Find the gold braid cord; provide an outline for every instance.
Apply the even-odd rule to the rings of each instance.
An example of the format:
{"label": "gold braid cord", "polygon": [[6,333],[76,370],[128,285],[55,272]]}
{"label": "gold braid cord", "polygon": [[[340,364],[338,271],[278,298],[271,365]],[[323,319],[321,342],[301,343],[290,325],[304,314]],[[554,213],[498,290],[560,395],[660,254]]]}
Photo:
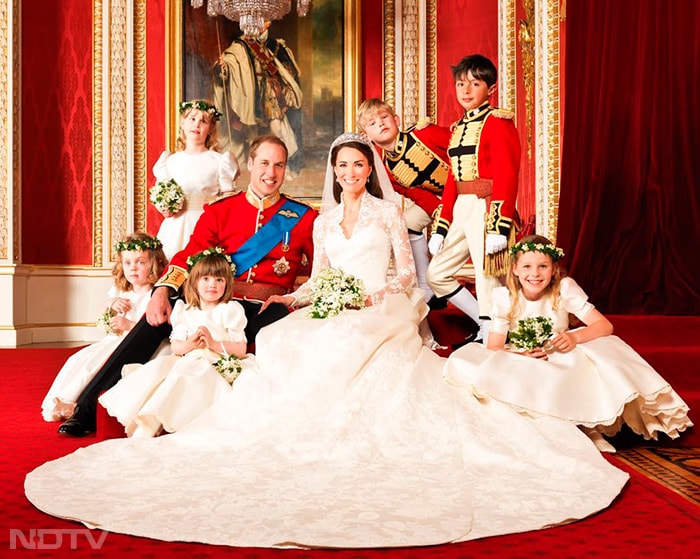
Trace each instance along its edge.
{"label": "gold braid cord", "polygon": [[511,263],[510,248],[515,244],[517,232],[515,227],[512,227],[508,235],[508,241],[507,248],[496,253],[485,255],[484,260],[484,275],[499,278],[506,275]]}
{"label": "gold braid cord", "polygon": [[504,249],[493,254],[486,254],[484,258],[484,273],[486,276],[499,277],[504,276],[507,272],[510,262],[510,254],[509,250],[514,244],[516,239],[517,229],[514,225],[512,219],[502,215],[502,209],[503,201],[492,201],[490,205],[490,210],[485,223],[485,234],[492,233],[505,235],[507,239],[507,247]]}

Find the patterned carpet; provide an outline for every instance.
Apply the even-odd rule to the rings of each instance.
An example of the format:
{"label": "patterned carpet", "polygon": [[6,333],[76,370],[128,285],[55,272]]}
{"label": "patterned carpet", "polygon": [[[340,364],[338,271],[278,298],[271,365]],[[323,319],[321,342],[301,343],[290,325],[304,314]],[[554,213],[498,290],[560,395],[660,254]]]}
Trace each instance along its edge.
{"label": "patterned carpet", "polygon": [[639,447],[620,450],[615,457],[630,465],[644,475],[682,496],[695,505],[700,506],[700,448],[675,448]]}

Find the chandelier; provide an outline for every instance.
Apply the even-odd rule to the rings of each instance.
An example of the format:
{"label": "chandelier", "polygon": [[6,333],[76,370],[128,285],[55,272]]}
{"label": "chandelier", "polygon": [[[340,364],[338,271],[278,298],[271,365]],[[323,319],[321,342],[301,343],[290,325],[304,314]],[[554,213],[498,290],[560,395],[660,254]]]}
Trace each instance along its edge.
{"label": "chandelier", "polygon": [[[213,17],[222,15],[228,19],[239,22],[240,28],[246,36],[259,36],[264,30],[264,25],[266,21],[276,20],[280,19],[290,12],[291,6],[291,0],[208,0],[207,9],[208,15]],[[307,16],[311,0],[296,0],[298,16]],[[191,0],[191,4],[195,9],[203,6],[204,0]]]}

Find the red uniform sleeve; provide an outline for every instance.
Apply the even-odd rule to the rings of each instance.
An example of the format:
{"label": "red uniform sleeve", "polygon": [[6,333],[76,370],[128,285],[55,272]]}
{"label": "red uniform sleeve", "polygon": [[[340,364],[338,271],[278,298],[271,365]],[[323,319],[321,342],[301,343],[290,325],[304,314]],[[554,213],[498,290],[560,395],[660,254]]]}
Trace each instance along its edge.
{"label": "red uniform sleeve", "polygon": [[491,200],[491,204],[500,203],[500,216],[513,220],[515,213],[515,205],[518,188],[518,178],[521,150],[520,139],[512,119],[490,115],[484,124],[479,145],[479,175],[483,178],[489,178],[493,180]]}

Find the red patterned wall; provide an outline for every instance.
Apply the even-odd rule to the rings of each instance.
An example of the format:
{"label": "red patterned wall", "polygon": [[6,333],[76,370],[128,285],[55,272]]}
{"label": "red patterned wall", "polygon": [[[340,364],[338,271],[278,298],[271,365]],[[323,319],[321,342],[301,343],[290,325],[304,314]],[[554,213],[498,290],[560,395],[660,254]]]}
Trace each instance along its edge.
{"label": "red patterned wall", "polygon": [[[148,23],[146,32],[147,50],[147,73],[146,77],[147,93],[147,155],[146,159],[147,173],[147,187],[153,186],[155,180],[152,171],[153,165],[166,147],[165,126],[167,116],[165,112],[166,107],[165,90],[166,71],[165,64],[166,45],[165,0],[148,0],[147,5],[147,17]],[[163,218],[153,205],[147,202],[147,231],[151,234],[156,234]]]}
{"label": "red patterned wall", "polygon": [[92,90],[92,0],[73,0],[66,2],[39,0],[23,0],[21,53],[22,59],[22,159],[22,197],[21,228],[22,264],[92,265]]}

